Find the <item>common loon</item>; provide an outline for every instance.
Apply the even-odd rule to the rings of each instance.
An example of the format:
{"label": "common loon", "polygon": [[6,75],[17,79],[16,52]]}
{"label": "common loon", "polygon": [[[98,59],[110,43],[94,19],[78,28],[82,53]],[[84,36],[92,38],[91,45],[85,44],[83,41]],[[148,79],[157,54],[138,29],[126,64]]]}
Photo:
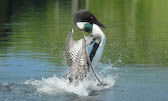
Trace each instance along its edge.
{"label": "common loon", "polygon": [[100,28],[100,27],[105,28],[105,26],[99,22],[96,18],[90,11],[85,10],[81,10],[77,12],[74,17],[74,22],[78,28],[86,32],[90,33],[88,36],[83,38],[79,40],[74,40],[72,39],[73,29],[69,32],[68,37],[67,35],[65,50],[65,55],[69,68],[69,72],[68,77],[71,83],[72,82],[79,82],[79,81],[84,79],[85,76],[86,78],[87,72],[88,72],[91,65],[94,67],[95,67],[98,62],[101,58],[101,56],[103,52],[106,39],[106,38],[103,32]]}

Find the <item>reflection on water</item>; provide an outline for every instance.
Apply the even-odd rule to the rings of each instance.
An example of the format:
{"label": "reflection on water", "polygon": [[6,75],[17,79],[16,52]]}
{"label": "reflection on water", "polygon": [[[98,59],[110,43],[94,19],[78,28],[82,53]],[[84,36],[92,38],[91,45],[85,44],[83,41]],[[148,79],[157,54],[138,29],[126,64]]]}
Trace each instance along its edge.
{"label": "reflection on water", "polygon": [[[166,4],[160,2],[158,7],[155,5],[158,1],[154,1],[150,4],[149,1],[143,1],[135,0],[131,2],[125,1],[124,2],[120,0],[116,2],[115,0],[108,1],[104,0],[103,5],[101,1],[87,1],[69,0],[65,1],[57,0],[44,0],[42,1],[26,0],[15,2],[12,0],[4,0],[0,3],[1,4],[0,29],[0,41],[1,61],[8,58],[7,54],[10,53],[14,55],[17,53],[21,53],[28,52],[30,58],[45,61],[49,61],[54,64],[65,65],[61,63],[64,59],[63,52],[64,48],[65,40],[67,33],[71,28],[76,28],[72,22],[72,17],[74,12],[82,8],[91,10],[98,18],[103,23],[108,27],[104,31],[107,37],[107,43],[105,48],[105,52],[103,56],[102,62],[109,63],[113,63],[119,59],[121,59],[124,64],[158,64],[167,65],[168,55],[167,56],[168,44],[167,35],[168,31],[166,27],[168,25],[166,9],[157,9]],[[78,40],[85,33],[78,31],[80,30],[75,30],[77,35],[74,37]],[[102,8],[97,7],[102,4]]]}
{"label": "reflection on water", "polygon": [[[127,65],[132,67],[136,70],[129,72],[129,74],[133,73],[134,76],[138,76],[138,68],[141,67],[148,69],[151,68],[155,68],[157,71],[157,67],[168,67],[168,28],[167,30],[168,22],[168,16],[167,9],[168,11],[167,1],[147,0],[130,0],[126,1],[120,0],[104,0],[102,3],[102,0],[17,0],[17,2],[14,0],[1,0],[0,3],[0,87],[3,83],[10,82],[18,82],[28,80],[32,78],[36,80],[42,77],[50,77],[55,74],[59,77],[63,76],[67,72],[67,68],[66,63],[64,57],[64,53],[65,39],[68,32],[71,28],[75,28],[74,39],[80,39],[84,34],[87,35],[88,34],[77,29],[75,25],[73,24],[72,17],[75,12],[80,9],[87,9],[93,12],[101,22],[107,26],[107,29],[102,29],[105,33],[107,37],[107,41],[101,63],[108,66],[112,67],[111,65],[117,61],[121,61],[117,66],[117,70],[121,66],[125,66]],[[115,69],[109,71],[104,74],[108,75],[112,75],[111,71],[113,71],[113,74],[119,75],[120,79],[129,80],[130,76],[123,76],[127,70],[127,66],[125,71],[116,72]],[[158,76],[163,79],[162,83],[167,79],[163,77],[164,73]],[[127,89],[131,89],[127,84],[127,86],[117,83],[115,84],[120,85],[123,87],[128,87]],[[150,76],[153,76],[155,72],[149,71],[147,72],[151,72]],[[162,84],[158,84],[163,88]],[[136,84],[132,86],[136,87]],[[143,83],[145,84],[145,79]],[[128,85],[130,83],[127,81]],[[164,68],[161,69],[164,71]],[[99,69],[96,71],[99,72]],[[2,94],[0,91],[0,95]],[[111,92],[111,94],[115,92]]]}

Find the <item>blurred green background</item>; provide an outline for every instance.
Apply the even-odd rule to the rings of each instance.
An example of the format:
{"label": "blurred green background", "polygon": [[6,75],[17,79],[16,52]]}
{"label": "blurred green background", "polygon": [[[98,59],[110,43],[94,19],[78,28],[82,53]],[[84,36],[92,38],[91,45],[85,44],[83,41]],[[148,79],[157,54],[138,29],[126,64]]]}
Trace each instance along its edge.
{"label": "blurred green background", "polygon": [[4,63],[8,64],[7,58],[11,57],[20,58],[28,57],[35,60],[48,62],[54,65],[65,65],[64,51],[65,41],[68,32],[71,28],[75,28],[74,39],[80,39],[84,35],[88,34],[77,29],[72,20],[73,14],[77,11],[81,9],[87,9],[91,11],[107,28],[103,30],[107,38],[107,40],[103,56],[101,60],[102,63],[112,64],[119,60],[122,60],[122,64],[147,64],[167,66],[168,64],[168,18],[168,7],[167,5],[168,1],[164,0],[102,0],[37,0],[1,0],[0,3],[0,63],[2,67]]}

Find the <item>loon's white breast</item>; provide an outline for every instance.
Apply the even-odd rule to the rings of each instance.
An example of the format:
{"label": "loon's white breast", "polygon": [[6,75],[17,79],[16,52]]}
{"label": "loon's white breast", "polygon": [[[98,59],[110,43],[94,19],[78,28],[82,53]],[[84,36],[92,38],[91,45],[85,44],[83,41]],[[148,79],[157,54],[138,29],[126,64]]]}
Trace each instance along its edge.
{"label": "loon's white breast", "polygon": [[94,44],[96,43],[100,44],[99,45],[95,51],[96,51],[94,56],[92,60],[92,65],[93,67],[97,65],[98,62],[101,58],[102,54],[104,50],[104,47],[106,40],[105,34],[104,34],[98,25],[94,24],[93,23],[93,27],[91,35],[93,37],[94,41],[95,42],[89,45],[88,45],[87,49],[88,47],[88,51],[89,55],[91,55],[91,51],[95,50],[92,48],[94,48]]}

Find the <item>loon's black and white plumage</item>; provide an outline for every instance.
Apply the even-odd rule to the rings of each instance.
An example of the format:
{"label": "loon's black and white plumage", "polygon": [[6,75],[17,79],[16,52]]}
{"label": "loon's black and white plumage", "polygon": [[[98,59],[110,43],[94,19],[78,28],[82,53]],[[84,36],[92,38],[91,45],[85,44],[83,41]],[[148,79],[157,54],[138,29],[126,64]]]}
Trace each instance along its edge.
{"label": "loon's black and white plumage", "polygon": [[92,65],[94,67],[100,59],[103,52],[106,38],[104,34],[100,28],[101,27],[105,28],[105,26],[99,22],[93,14],[89,11],[85,10],[81,10],[76,13],[74,17],[74,22],[77,26],[78,28],[82,30],[90,33],[88,36],[76,41],[72,39],[73,29],[70,31],[68,35],[66,40],[65,53],[66,58],[69,68],[69,73],[68,77],[71,83],[72,82],[78,82],[79,80],[83,80],[89,70],[90,65]]}

